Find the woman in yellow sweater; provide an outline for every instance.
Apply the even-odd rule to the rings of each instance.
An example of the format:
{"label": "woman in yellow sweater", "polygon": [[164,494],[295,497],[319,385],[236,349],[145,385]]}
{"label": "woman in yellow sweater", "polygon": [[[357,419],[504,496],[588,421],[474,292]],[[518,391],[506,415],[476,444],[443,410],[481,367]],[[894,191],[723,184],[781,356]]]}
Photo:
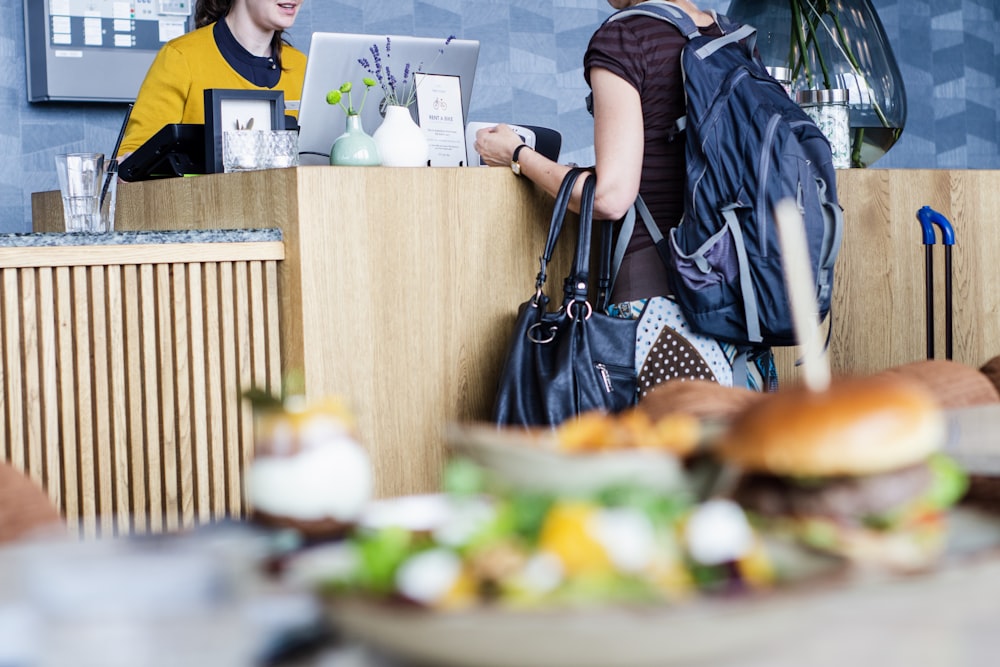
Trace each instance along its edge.
{"label": "woman in yellow sweater", "polygon": [[137,149],[165,125],[173,123],[204,124],[204,90],[210,88],[261,90],[283,90],[287,113],[297,115],[307,56],[283,42],[283,32],[292,27],[303,0],[197,0],[195,7],[195,30],[170,41],[162,47],[149,69],[138,94],[119,152],[121,158]]}

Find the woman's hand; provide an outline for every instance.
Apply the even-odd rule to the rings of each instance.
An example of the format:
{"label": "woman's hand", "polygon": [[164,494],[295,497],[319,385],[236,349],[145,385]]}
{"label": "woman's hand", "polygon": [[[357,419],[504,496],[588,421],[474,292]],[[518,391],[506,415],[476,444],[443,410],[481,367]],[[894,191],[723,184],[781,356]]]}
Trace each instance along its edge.
{"label": "woman's hand", "polygon": [[515,149],[524,142],[518,134],[508,125],[502,123],[492,127],[480,129],[477,133],[474,147],[486,164],[490,166],[509,166]]}

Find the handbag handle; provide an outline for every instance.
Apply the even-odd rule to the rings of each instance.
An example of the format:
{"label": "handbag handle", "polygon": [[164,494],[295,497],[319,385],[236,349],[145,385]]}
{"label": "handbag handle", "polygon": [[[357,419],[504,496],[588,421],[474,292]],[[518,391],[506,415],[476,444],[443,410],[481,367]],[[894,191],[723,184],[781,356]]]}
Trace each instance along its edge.
{"label": "handbag handle", "polygon": [[569,306],[585,307],[585,317],[589,317],[592,308],[588,301],[590,252],[593,218],[594,200],[596,188],[596,175],[591,173],[586,176],[581,197],[579,217],[579,230],[572,271],[567,278],[565,287],[566,291],[567,311],[573,314]]}
{"label": "handbag handle", "polygon": [[599,272],[597,286],[597,295],[595,308],[603,312],[608,306],[613,285],[612,271],[614,264],[614,228],[615,220],[603,220],[601,223],[600,256]]}
{"label": "handbag handle", "polygon": [[540,263],[540,269],[536,279],[536,294],[540,295],[547,278],[547,267],[553,256],[556,244],[560,235],[575,185],[580,175],[590,170],[586,168],[574,167],[565,176],[556,197],[545,246],[542,255],[539,259]]}

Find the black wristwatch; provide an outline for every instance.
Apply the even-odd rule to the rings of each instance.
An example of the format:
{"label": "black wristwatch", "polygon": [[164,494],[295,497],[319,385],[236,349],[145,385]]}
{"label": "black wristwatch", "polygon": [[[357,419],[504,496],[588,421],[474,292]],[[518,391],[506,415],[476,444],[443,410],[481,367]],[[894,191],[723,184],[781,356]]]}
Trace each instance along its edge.
{"label": "black wristwatch", "polygon": [[517,147],[513,151],[510,165],[512,170],[514,174],[520,176],[521,172],[521,168],[518,159],[519,154],[522,149],[527,148],[531,148],[526,144],[522,144]]}

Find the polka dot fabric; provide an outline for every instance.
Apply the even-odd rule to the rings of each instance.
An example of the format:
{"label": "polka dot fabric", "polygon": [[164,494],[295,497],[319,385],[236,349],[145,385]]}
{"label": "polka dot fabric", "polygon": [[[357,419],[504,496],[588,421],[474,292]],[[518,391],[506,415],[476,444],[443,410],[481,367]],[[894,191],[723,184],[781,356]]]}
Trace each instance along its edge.
{"label": "polka dot fabric", "polygon": [[717,381],[711,369],[694,346],[671,328],[664,326],[638,371],[638,390],[640,399],[658,384],[673,379],[681,378]]}
{"label": "polka dot fabric", "polygon": [[715,339],[695,333],[686,323],[676,303],[666,297],[654,297],[650,299],[617,304],[608,310],[614,315],[639,319],[635,356],[635,365],[639,379],[640,397],[658,383],[674,378],[709,379],[725,386],[732,386],[733,380],[731,362],[720,345]]}
{"label": "polka dot fabric", "polygon": [[[732,368],[739,351],[736,347],[694,332],[687,324],[676,303],[665,297],[652,298],[613,304],[606,309],[609,315],[629,319],[638,319],[635,359],[635,367],[639,382],[638,391],[640,399],[657,384],[674,378],[706,379],[724,386],[733,386],[734,378]],[[746,387],[755,391],[776,390],[779,385],[771,349],[763,349],[749,358],[746,379]]]}
{"label": "polka dot fabric", "polygon": [[[639,317],[636,348],[636,367],[640,377],[640,395],[659,382],[676,378],[687,378],[713,380],[724,386],[733,386],[732,365],[716,339],[694,333],[687,324],[676,303],[666,297],[655,297],[648,300]],[[647,385],[641,380],[644,374],[652,384]]]}

